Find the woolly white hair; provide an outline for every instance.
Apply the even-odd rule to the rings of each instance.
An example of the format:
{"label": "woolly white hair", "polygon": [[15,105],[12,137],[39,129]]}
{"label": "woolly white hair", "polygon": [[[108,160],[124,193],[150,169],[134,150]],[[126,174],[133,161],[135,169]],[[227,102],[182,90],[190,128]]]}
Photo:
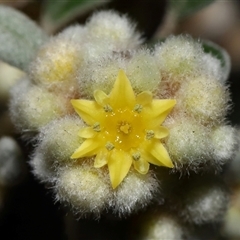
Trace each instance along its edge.
{"label": "woolly white hair", "polygon": [[189,232],[187,228],[177,216],[170,213],[165,212],[165,211],[158,210],[156,211],[151,211],[147,214],[142,216],[142,218],[140,224],[140,233],[138,237],[139,240],[176,240],[174,239],[184,240],[189,234]]}
{"label": "woolly white hair", "polygon": [[226,211],[228,202],[228,193],[226,189],[220,181],[207,177],[202,181],[198,180],[193,182],[196,184],[191,184],[187,187],[182,199],[182,207],[180,210],[180,214],[185,221],[192,222],[196,224],[201,224],[221,221]]}

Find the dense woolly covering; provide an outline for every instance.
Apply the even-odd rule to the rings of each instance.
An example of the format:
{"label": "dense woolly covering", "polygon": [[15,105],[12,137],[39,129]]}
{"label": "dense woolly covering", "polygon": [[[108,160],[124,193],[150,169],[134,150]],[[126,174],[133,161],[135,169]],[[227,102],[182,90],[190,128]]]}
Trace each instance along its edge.
{"label": "dense woolly covering", "polygon": [[109,180],[104,172],[99,169],[93,168],[91,166],[88,162],[82,162],[80,166],[79,165],[63,168],[59,175],[56,185],[55,192],[56,190],[56,198],[62,202],[66,202],[70,204],[75,210],[81,214],[92,213],[96,216],[99,216],[102,211],[107,208],[108,203],[111,201],[112,193],[111,188],[109,184]]}
{"label": "dense woolly covering", "polygon": [[114,199],[113,204],[114,212],[121,214],[119,215],[129,214],[135,211],[144,207],[153,200],[157,193],[159,194],[159,185],[158,181],[152,172],[150,172],[144,175],[131,171],[128,175],[124,180],[123,184],[118,187],[114,193]]}
{"label": "dense woolly covering", "polygon": [[181,204],[182,204],[180,214],[185,221],[192,222],[196,224],[202,224],[214,222],[221,222],[226,211],[228,204],[229,197],[228,196],[228,192],[225,185],[218,179],[213,177],[208,176],[204,176],[204,179],[200,178],[196,179],[192,178],[193,182],[189,183],[185,188],[185,193],[182,197]]}
{"label": "dense woolly covering", "polygon": [[[130,82],[135,95],[147,91],[146,96],[153,96],[153,99],[176,99],[176,105],[162,124],[169,130],[168,136],[163,138],[162,142],[171,159],[176,170],[181,171],[187,169],[197,171],[209,169],[219,170],[231,157],[234,152],[236,142],[235,135],[235,129],[226,123],[226,116],[230,107],[230,101],[226,80],[220,60],[203,51],[202,44],[187,36],[171,36],[152,50],[141,47],[142,41],[140,35],[128,18],[111,11],[102,11],[93,15],[85,26],[74,26],[65,30],[45,43],[39,51],[34,61],[30,64],[27,75],[12,91],[12,98],[10,106],[13,121],[19,130],[27,137],[31,137],[30,133],[34,132],[37,143],[31,162],[34,173],[41,181],[52,184],[57,200],[71,206],[75,212],[83,214],[92,213],[98,216],[104,211],[110,209],[121,216],[140,209],[148,205],[154,200],[164,198],[160,193],[160,184],[154,173],[157,167],[153,167],[146,175],[138,173],[132,166],[124,181],[115,189],[111,189],[108,167],[94,168],[94,156],[87,155],[78,159],[71,159],[71,155],[86,140],[79,136],[79,131],[88,125],[77,116],[70,102],[73,99],[84,99],[93,100],[97,89],[109,95],[120,69],[124,71]],[[202,189],[202,199],[198,199],[197,206],[192,203],[184,207],[184,215],[196,223],[195,210],[204,204],[204,199],[215,197]],[[181,236],[182,230],[174,220],[164,217],[164,225],[161,219],[156,223],[156,228],[164,232],[165,224],[168,229],[175,229],[172,236]],[[218,199],[223,206],[226,202],[224,194]],[[212,192],[221,195],[221,190],[216,189]],[[211,219],[205,214],[201,219]],[[229,60],[224,51],[225,61]],[[124,131],[129,132],[125,127]],[[216,217],[220,215],[210,215]]]}
{"label": "dense woolly covering", "polygon": [[55,179],[56,183],[56,199],[61,202],[70,204],[74,211],[80,216],[89,215],[91,212],[96,217],[100,216],[101,212],[111,207],[115,213],[121,216],[126,215],[140,208],[142,208],[150,201],[151,201],[158,190],[158,184],[156,179],[153,174],[149,173],[145,175],[130,173],[126,178],[119,188],[115,191],[112,190],[106,169],[102,169],[92,168],[92,160],[83,160],[80,167],[79,163],[75,163],[71,166],[58,169],[58,177]]}
{"label": "dense woolly covering", "polygon": [[131,82],[132,86],[136,93],[139,93],[143,91],[149,91],[154,92],[156,87],[161,81],[161,74],[157,65],[156,60],[152,53],[147,49],[139,49],[130,52],[130,49],[126,56],[115,54],[110,55],[104,58],[97,59],[89,64],[89,62],[86,62],[79,71],[79,82],[82,86],[82,93],[86,98],[92,97],[94,90],[99,89],[103,89],[107,92],[110,92],[117,75],[119,69],[123,69]]}
{"label": "dense woolly covering", "polygon": [[[137,235],[137,239],[142,240],[172,240],[176,239],[180,240],[189,239],[186,237],[189,237],[189,232],[186,226],[181,221],[177,216],[163,210],[161,211],[151,211],[146,215],[140,217],[139,225],[140,225],[139,229],[140,229],[139,233]],[[135,237],[136,233],[134,236]]]}

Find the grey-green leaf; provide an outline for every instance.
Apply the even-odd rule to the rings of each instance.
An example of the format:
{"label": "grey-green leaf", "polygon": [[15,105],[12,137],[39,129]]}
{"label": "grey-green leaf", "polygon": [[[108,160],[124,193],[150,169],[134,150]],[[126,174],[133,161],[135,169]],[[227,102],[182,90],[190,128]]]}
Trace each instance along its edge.
{"label": "grey-green leaf", "polygon": [[22,70],[26,70],[29,64],[34,57],[36,53],[39,48],[48,38],[46,34],[31,20],[20,12],[12,8],[1,5],[0,8],[0,59]]}
{"label": "grey-green leaf", "polygon": [[49,32],[53,32],[64,24],[65,24],[71,20],[75,17],[85,13],[87,11],[91,9],[93,9],[106,3],[110,1],[111,0],[46,0],[45,3],[43,10],[42,19],[42,24],[47,31]]}
{"label": "grey-green leaf", "polygon": [[214,2],[216,0],[169,0],[170,2],[170,6],[176,13],[179,19],[181,19],[190,15],[194,13],[208,5]]}

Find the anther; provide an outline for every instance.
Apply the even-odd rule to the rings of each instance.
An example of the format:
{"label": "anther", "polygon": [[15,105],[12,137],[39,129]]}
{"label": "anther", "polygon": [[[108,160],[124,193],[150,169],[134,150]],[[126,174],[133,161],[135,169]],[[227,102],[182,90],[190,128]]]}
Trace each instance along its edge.
{"label": "anther", "polygon": [[155,135],[153,130],[147,130],[146,135],[146,139],[149,140],[155,137],[153,136]]}
{"label": "anther", "polygon": [[97,121],[95,124],[94,122],[93,129],[94,131],[99,132],[101,131],[100,125]]}
{"label": "anther", "polygon": [[141,106],[143,105],[137,104],[136,104],[134,108],[134,111],[138,113],[140,113],[141,112],[143,107]]}
{"label": "anther", "polygon": [[105,112],[112,112],[113,111],[112,107],[108,104],[106,104],[103,108]]}
{"label": "anther", "polygon": [[105,146],[108,151],[110,151],[114,149],[115,147],[111,142],[107,142]]}
{"label": "anther", "polygon": [[132,155],[133,160],[138,161],[140,159],[141,155],[139,152],[137,152],[133,154]]}

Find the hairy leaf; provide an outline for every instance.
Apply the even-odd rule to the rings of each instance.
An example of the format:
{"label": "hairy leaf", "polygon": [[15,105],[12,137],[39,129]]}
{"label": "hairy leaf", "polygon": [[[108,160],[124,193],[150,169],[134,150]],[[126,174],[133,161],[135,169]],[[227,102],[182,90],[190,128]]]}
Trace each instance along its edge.
{"label": "hairy leaf", "polygon": [[31,20],[29,18],[18,11],[6,6],[1,5],[0,8],[0,59],[22,70],[26,70],[27,66],[34,57],[36,53],[39,48],[46,40],[48,38],[46,34]]}

